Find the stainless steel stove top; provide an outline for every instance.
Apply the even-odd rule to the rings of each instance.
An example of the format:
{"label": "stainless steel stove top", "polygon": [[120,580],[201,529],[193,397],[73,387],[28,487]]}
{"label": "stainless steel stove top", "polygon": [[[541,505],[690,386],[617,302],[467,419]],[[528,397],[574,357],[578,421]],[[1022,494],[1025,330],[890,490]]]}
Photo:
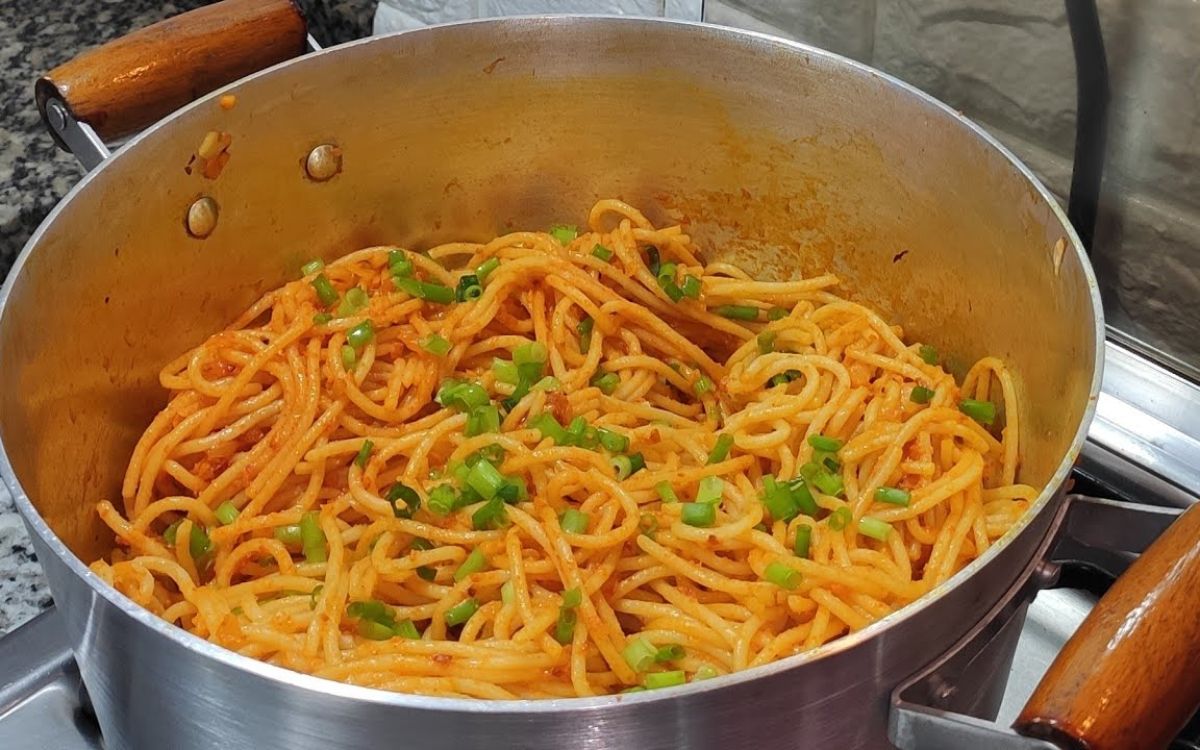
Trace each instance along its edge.
{"label": "stainless steel stove top", "polygon": [[[1156,505],[1184,507],[1196,501],[1200,480],[1200,387],[1154,365],[1130,351],[1110,344],[1107,355],[1104,391],[1097,406],[1097,416],[1074,478],[1076,492]],[[9,750],[96,750],[104,746],[55,610],[50,610],[5,637],[0,653],[0,749]],[[1065,567],[1059,588],[1041,591],[1028,609],[997,720],[1001,726],[1009,726],[1054,658],[1112,580],[1107,574],[1088,567]],[[1200,750],[1200,721],[1193,719],[1171,750]]]}

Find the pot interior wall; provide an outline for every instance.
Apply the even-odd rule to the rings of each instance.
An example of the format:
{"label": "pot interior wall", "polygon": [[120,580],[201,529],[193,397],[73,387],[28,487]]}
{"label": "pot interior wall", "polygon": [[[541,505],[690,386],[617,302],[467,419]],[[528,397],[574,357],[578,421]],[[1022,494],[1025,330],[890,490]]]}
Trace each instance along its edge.
{"label": "pot interior wall", "polygon": [[[420,248],[448,239],[485,239],[510,229],[583,222],[596,197],[621,196],[657,221],[683,221],[711,258],[729,259],[763,276],[786,279],[831,269],[844,279],[843,290],[965,364],[988,353],[1007,359],[1018,375],[1024,399],[1022,480],[1045,484],[1066,453],[1086,406],[1095,350],[1093,306],[1085,272],[1072,247],[1056,261],[1054,246],[1066,236],[1059,219],[1017,169],[962,122],[871,71],[781,42],[720,29],[642,21],[557,19],[442,27],[333,49],[236,84],[237,106],[226,112],[209,98],[161,124],[91,177],[44,229],[12,281],[0,325],[0,435],[17,477],[53,530],[87,561],[112,544],[92,511],[96,500],[116,497],[133,442],[166,399],[156,374],[164,364],[227,323],[262,292],[295,276],[302,261],[384,242]],[[209,129],[232,134],[231,162],[215,181],[184,169]],[[305,179],[302,162],[309,149],[326,142],[343,149],[344,171],[324,184]],[[182,219],[191,200],[209,194],[221,207],[217,230],[204,241],[188,237]]]}

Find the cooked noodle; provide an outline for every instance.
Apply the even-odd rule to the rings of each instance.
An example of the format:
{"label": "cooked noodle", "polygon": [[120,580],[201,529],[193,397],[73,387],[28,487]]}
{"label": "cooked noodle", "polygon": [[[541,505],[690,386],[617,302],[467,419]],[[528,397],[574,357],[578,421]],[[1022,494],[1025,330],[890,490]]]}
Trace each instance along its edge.
{"label": "cooked noodle", "polygon": [[[636,209],[606,199],[591,209],[588,233],[517,232],[480,244],[454,243],[420,254],[375,247],[355,252],[265,295],[232,325],[166,366],[160,377],[172,398],[139,440],[127,469],[120,508],[101,501],[98,513],[116,534],[118,548],[92,569],[138,603],[181,627],[242,654],[320,676],[397,691],[497,699],[584,696],[699,679],[775,661],[857,630],[911,602],[982,554],[1027,508],[1038,491],[1016,483],[1018,412],[1013,381],[1000,360],[984,358],[966,374],[962,384],[872,311],[834,295],[833,275],[783,282],[758,282],[728,264],[707,264],[681,227],[654,228]],[[411,296],[416,280],[452,288],[489,259],[499,259],[472,299],[446,304]],[[481,385],[502,423],[490,432],[491,406],[456,402],[454,380]],[[1003,406],[990,431],[986,417],[959,405],[965,397]],[[340,299],[327,307],[319,299],[317,276],[329,280]],[[430,508],[431,492],[460,504],[444,515]],[[783,509],[774,521],[762,499],[773,490]],[[808,489],[819,508],[792,515]],[[355,312],[353,286],[370,296]]]}

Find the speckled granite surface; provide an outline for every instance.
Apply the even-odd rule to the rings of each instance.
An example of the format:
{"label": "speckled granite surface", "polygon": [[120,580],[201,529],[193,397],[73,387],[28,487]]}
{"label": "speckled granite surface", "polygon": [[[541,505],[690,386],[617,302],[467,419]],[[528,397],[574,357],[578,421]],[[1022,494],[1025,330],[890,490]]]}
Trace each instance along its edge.
{"label": "speckled granite surface", "polygon": [[[5,275],[32,232],[58,200],[67,192],[83,174],[73,157],[57,149],[41,125],[33,96],[34,78],[86,48],[167,17],[206,4],[207,0],[85,0],[57,4],[42,0],[4,0],[0,2],[0,280]],[[7,490],[0,486],[0,636],[47,608],[51,600],[22,523]],[[302,0],[313,36],[326,45],[348,41],[368,33],[375,3],[371,0]]]}

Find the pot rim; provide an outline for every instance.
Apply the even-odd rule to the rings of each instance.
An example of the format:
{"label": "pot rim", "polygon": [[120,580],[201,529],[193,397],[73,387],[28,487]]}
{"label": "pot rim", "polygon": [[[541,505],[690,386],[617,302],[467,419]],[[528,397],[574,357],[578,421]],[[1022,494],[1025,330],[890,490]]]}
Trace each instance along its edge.
{"label": "pot rim", "polygon": [[481,25],[499,27],[529,24],[557,27],[581,24],[624,24],[670,26],[701,38],[733,38],[754,49],[780,49],[875,79],[907,94],[936,114],[946,116],[1003,156],[1050,208],[1084,274],[1092,309],[1096,345],[1087,405],[1066,453],[1035,501],[1018,522],[978,558],[921,597],[858,631],[844,635],[822,646],[759,666],[664,691],[653,691],[592,697],[527,700],[486,700],[427,696],[354,685],[292,670],[239,654],[166,622],[104,582],[58,538],[35,507],[15,475],[0,435],[0,473],[29,529],[78,577],[103,599],[154,632],[227,667],[245,671],[263,679],[337,697],[389,707],[492,714],[536,714],[599,709],[619,704],[669,700],[680,695],[716,690],[792,669],[859,647],[896,624],[918,615],[996,558],[1046,507],[1064,484],[1084,444],[1095,410],[1103,373],[1105,331],[1102,304],[1095,274],[1076,232],[1052,194],[1020,159],[988,132],[950,106],[898,78],[847,57],[809,45],[763,33],[699,22],[609,15],[533,15],[457,21],[366,38],[312,52],[259,71],[220,88],[179,109],[132,138],[80,180],[50,212],[24,246],[0,291],[0,320],[6,311],[13,285],[42,238],[57,219],[101,171],[136,150],[140,142],[247,81],[273,75],[276,71],[367,45],[386,44],[393,38],[453,27]]}

